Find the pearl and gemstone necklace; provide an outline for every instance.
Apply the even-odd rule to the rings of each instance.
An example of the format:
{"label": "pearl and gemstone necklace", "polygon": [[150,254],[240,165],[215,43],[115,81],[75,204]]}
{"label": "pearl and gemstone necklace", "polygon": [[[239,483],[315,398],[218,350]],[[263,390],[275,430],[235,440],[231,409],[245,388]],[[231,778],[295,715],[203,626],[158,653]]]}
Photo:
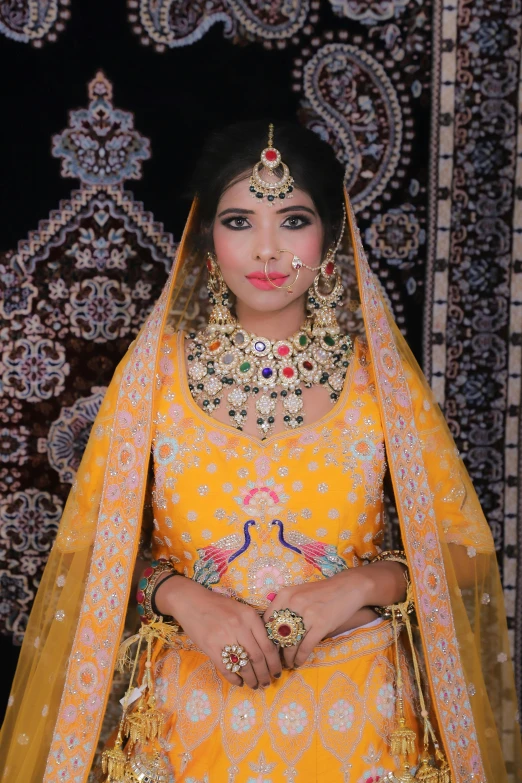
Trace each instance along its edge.
{"label": "pearl and gemstone necklace", "polygon": [[[297,333],[284,340],[274,341],[249,333],[237,324],[229,334],[217,333],[211,326],[187,335],[186,349],[188,365],[189,388],[196,403],[210,415],[219,405],[225,393],[229,409],[230,423],[242,430],[247,417],[246,404],[249,396],[254,397],[257,416],[257,427],[263,439],[273,431],[278,397],[282,402],[284,427],[293,429],[303,424],[305,416],[301,386],[309,388],[315,385],[324,385],[330,388],[330,398],[333,404],[339,397],[353,351],[352,340],[346,335],[313,332],[309,320]],[[228,386],[234,387],[226,393]]]}

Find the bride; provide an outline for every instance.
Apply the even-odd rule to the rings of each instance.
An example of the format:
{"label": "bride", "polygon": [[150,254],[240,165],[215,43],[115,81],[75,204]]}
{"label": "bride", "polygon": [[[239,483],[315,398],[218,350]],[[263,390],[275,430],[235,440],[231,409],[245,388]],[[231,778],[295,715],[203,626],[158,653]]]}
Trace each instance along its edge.
{"label": "bride", "polygon": [[[373,780],[514,783],[521,766],[514,686],[493,541],[468,476],[423,375],[395,325],[367,263],[348,196],[343,192],[343,171],[330,147],[299,125],[235,124],[209,139],[194,175],[195,198],[174,267],[156,306],[118,368],[100,409],[33,609],[1,738],[5,779],[20,783],[88,780],[116,663],[132,670],[119,727],[102,757],[106,781],[184,781],[188,783],[369,783]],[[382,481],[389,470],[401,525],[402,550],[383,550],[386,523]],[[139,580],[136,604],[142,628],[119,648],[134,572]],[[347,332],[353,301],[360,302],[361,335]],[[357,280],[350,299],[344,283],[351,277]],[[412,632],[414,606],[419,638]]]}

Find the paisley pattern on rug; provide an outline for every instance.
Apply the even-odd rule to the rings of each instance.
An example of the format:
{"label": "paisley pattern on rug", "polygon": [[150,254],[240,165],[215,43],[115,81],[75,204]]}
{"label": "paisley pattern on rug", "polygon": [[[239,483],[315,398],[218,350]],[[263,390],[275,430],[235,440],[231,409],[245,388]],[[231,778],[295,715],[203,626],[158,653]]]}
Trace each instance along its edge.
{"label": "paisley pattern on rug", "polygon": [[129,18],[134,33],[139,36],[142,44],[153,43],[156,51],[163,52],[169,49],[191,45],[202,38],[215,24],[222,24],[224,37],[237,42],[257,41],[262,43],[268,48],[284,48],[289,41],[294,42],[299,33],[310,34],[318,18],[317,13],[321,3],[317,0],[267,0],[263,2],[253,2],[245,0],[199,0],[174,3],[167,0],[128,0]]}
{"label": "paisley pattern on rug", "polygon": [[0,572],[0,629],[20,643],[34,593],[52,545],[63,505],[78,467],[93,422],[114,369],[158,297],[177,249],[170,234],[123,188],[125,180],[140,178],[142,161],[150,157],[149,141],[134,130],[134,115],[113,107],[111,83],[100,72],[89,86],[89,107],[71,112],[69,127],[53,138],[53,155],[62,160],[62,176],[78,178],[81,187],[19,244],[17,251],[0,256],[1,327],[0,372],[2,399],[0,406],[0,546],[3,568]]}
{"label": "paisley pattern on rug", "polygon": [[13,40],[19,42],[32,44],[35,48],[39,48],[46,42],[55,42],[59,34],[63,32],[67,21],[70,17],[70,0],[16,0],[14,2],[0,3],[0,33]]}

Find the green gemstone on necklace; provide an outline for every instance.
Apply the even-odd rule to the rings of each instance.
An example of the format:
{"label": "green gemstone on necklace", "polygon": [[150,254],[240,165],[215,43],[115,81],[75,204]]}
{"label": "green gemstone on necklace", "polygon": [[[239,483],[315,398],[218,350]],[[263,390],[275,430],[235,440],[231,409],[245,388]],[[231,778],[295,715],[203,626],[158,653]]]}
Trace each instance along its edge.
{"label": "green gemstone on necklace", "polygon": [[306,335],[302,334],[299,337],[299,344],[302,346],[306,346],[308,341]]}
{"label": "green gemstone on necklace", "polygon": [[242,372],[247,372],[251,367],[251,366],[250,362],[246,361],[239,366],[239,370]]}
{"label": "green gemstone on necklace", "polygon": [[327,335],[327,336],[324,337],[324,342],[329,346],[333,346],[335,345],[335,341],[333,337]]}

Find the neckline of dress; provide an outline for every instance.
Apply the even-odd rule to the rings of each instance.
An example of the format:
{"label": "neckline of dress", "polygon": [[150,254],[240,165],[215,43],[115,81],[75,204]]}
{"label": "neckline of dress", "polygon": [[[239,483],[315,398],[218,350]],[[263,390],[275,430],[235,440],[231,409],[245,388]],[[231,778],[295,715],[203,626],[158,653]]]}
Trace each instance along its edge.
{"label": "neckline of dress", "polygon": [[243,438],[254,443],[258,447],[264,449],[274,441],[303,434],[322,427],[335,416],[344,405],[351,389],[355,362],[357,338],[354,339],[354,348],[351,361],[346,374],[342,390],[338,399],[327,414],[314,422],[292,430],[288,429],[274,434],[264,439],[259,438],[218,420],[207,414],[197,405],[193,398],[188,385],[188,376],[185,358],[184,344],[185,332],[181,329],[177,334],[177,354],[175,358],[176,371],[179,377],[183,396],[187,404],[202,420],[220,430],[237,437]]}

